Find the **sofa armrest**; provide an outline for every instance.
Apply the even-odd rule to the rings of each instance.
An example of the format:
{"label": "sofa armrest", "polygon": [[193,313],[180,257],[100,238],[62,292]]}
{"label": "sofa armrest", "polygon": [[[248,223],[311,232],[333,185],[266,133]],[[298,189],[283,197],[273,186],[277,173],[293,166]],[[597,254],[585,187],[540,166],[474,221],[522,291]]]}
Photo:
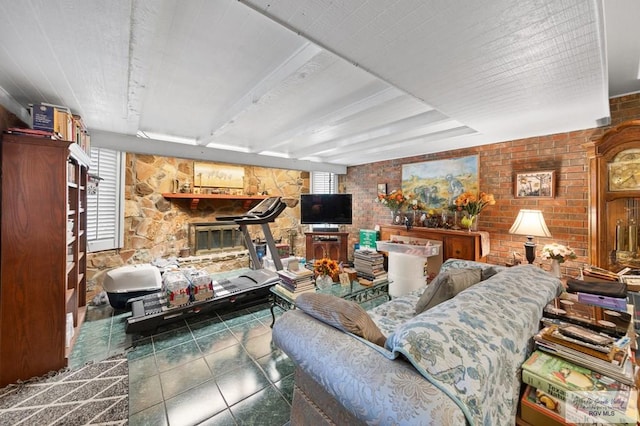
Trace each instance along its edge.
{"label": "sofa armrest", "polygon": [[411,364],[400,358],[393,359],[390,352],[362,339],[334,328],[319,321],[299,310],[292,310],[284,313],[276,322],[273,329],[273,340],[291,359],[301,369],[339,402],[348,411],[362,421],[374,424],[465,424],[464,414],[448,396],[429,383]]}

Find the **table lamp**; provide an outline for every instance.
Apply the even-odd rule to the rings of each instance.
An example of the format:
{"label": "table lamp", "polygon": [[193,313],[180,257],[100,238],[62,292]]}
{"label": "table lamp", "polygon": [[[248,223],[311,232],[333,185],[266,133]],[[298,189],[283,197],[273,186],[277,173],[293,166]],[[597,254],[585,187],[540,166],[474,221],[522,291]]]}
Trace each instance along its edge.
{"label": "table lamp", "polygon": [[536,245],[533,241],[533,236],[551,238],[551,233],[547,227],[541,210],[535,210],[521,209],[518,214],[512,226],[509,231],[510,234],[521,235],[527,236],[527,240],[524,245],[526,258],[529,264],[533,263],[535,259],[535,249]]}

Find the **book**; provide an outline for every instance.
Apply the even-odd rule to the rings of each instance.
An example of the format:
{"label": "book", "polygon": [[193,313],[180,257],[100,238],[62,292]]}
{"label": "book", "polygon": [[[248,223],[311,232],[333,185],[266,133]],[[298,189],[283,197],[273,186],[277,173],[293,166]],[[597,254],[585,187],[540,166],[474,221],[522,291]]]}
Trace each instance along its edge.
{"label": "book", "polygon": [[[554,332],[557,332],[556,326],[547,326],[534,336],[537,348],[546,352],[563,358],[578,365],[585,367],[628,385],[634,385],[634,373],[633,364],[630,354],[630,347],[627,343],[624,347],[619,347],[614,344],[610,345],[609,353],[604,353],[588,348],[588,351],[584,351],[579,348],[579,344],[564,341],[553,337]],[[592,353],[606,356],[594,356],[590,354]]]}
{"label": "book", "polygon": [[283,286],[279,284],[275,285],[277,291],[291,299],[295,300],[299,295],[304,293],[311,292],[316,292],[315,287],[311,287],[311,288],[295,292],[290,291],[290,290]]}
{"label": "book", "polygon": [[600,418],[587,410],[579,410],[574,407],[568,405],[560,399],[531,386],[527,385],[520,402],[520,408],[521,418],[533,426],[560,426],[580,424],[612,424],[605,418]]}
{"label": "book", "polygon": [[568,410],[585,413],[603,420],[609,423],[628,424],[634,424],[638,421],[637,402],[638,393],[634,387],[624,384],[584,367],[579,366],[562,358],[551,355],[537,349],[522,366],[522,382],[527,384],[565,402]]}
{"label": "book", "polygon": [[529,385],[527,385],[520,401],[520,415],[523,420],[533,426],[567,426],[566,418],[559,413],[561,401],[543,392],[536,389]]}
{"label": "book", "polygon": [[560,297],[556,298],[544,307],[543,314],[544,316],[558,319],[614,336],[619,337],[625,336],[629,329],[631,323],[632,315],[627,312],[622,312],[615,310],[604,308],[600,306],[578,302],[576,295],[572,295],[565,293]]}

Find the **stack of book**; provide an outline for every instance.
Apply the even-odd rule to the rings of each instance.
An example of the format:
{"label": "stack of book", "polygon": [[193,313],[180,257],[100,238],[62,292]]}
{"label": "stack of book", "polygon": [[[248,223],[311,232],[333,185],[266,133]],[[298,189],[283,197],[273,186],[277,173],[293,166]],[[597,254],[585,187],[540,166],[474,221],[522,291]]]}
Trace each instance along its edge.
{"label": "stack of book", "polygon": [[354,253],[354,265],[359,281],[363,285],[371,285],[386,281],[388,277],[388,275],[384,268],[384,256],[380,253],[374,250],[356,250]]}
{"label": "stack of book", "polygon": [[313,279],[314,274],[310,269],[302,268],[297,271],[281,270],[277,272],[280,279],[280,283],[276,285],[277,290],[293,299],[295,299],[300,294],[307,292],[315,292],[315,285]]}
{"label": "stack of book", "polygon": [[569,281],[569,290],[554,300],[544,308],[542,321],[543,327],[535,337],[536,349],[522,367],[522,380],[527,386],[520,404],[521,418],[532,425],[559,425],[581,423],[628,424],[636,425],[638,419],[637,402],[638,394],[635,385],[635,360],[632,348],[633,320],[627,309],[626,298],[621,297],[625,292],[625,288],[613,283],[604,286],[600,283],[576,282]]}

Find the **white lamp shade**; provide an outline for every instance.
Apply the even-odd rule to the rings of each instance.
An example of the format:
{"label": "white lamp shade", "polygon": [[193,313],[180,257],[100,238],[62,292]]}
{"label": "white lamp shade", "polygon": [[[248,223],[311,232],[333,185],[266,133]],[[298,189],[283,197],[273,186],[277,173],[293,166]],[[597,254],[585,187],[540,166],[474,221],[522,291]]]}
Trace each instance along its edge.
{"label": "white lamp shade", "polygon": [[543,237],[551,237],[551,234],[545,222],[542,211],[538,210],[521,209],[518,214],[512,226],[509,231],[510,234]]}

